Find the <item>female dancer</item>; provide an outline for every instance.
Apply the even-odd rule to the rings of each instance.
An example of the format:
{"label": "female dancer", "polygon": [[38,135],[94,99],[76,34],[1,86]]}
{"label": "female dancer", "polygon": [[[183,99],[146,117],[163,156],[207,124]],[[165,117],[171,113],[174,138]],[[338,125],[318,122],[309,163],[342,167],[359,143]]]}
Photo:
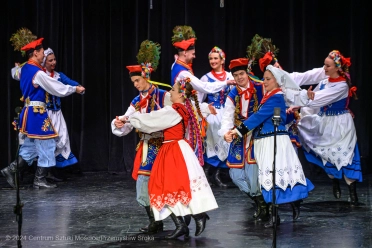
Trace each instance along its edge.
{"label": "female dancer", "polygon": [[[61,109],[61,98],[51,95],[47,93],[47,102],[48,115],[51,119],[53,124],[59,135],[56,139],[56,149],[55,153],[56,159],[56,167],[64,167],[69,166],[78,162],[76,158],[71,151],[70,145],[69,136],[66,123],[63,116]],[[52,49],[50,47],[43,52],[45,56],[42,65],[45,69],[45,72],[50,76],[56,79],[64,84],[75,86],[81,85],[79,83],[67,77],[64,73],[55,71],[56,63],[57,63],[55,55]]]}
{"label": "female dancer", "polygon": [[201,151],[201,137],[199,123],[194,111],[190,98],[193,97],[199,114],[201,113],[197,99],[196,93],[193,89],[189,79],[187,78],[176,82],[170,92],[171,96],[172,106],[165,106],[163,109],[144,114],[136,113],[129,117],[127,121],[134,127],[143,132],[152,132],[164,130],[164,141],[155,160],[149,180],[149,193],[151,206],[154,214],[155,220],[162,220],[170,215],[176,226],[175,232],[165,237],[168,239],[173,239],[183,235],[186,239],[189,234],[189,230],[182,217],[188,215],[192,215],[196,223],[196,229],[195,236],[201,235],[206,225],[206,221],[210,217],[204,212],[218,208],[216,201],[201,166],[203,162],[202,152],[198,152],[198,158],[191,147],[197,146],[199,151]]}
{"label": "female dancer", "polygon": [[[227,187],[227,185],[222,182],[220,178],[220,168],[229,168],[226,164],[226,159],[228,154],[229,144],[224,140],[225,139],[217,134],[221,126],[221,120],[224,112],[225,102],[231,86],[227,85],[222,91],[211,94],[205,94],[198,91],[198,98],[201,103],[205,101],[209,104],[213,104],[217,111],[217,115],[209,115],[207,118],[208,127],[206,133],[206,139],[204,144],[206,149],[204,156],[204,160],[207,164],[204,165],[204,171],[208,179],[209,166],[217,167],[216,168],[213,173],[213,183],[220,187]],[[217,81],[233,80],[231,73],[224,70],[225,60],[225,54],[223,50],[216,46],[209,52],[209,62],[212,70],[203,76],[200,80],[206,82],[214,83]]]}
{"label": "female dancer", "polygon": [[[258,111],[252,115],[238,127],[232,131],[232,134],[244,135],[254,129],[254,152],[257,163],[259,167],[259,181],[265,201],[268,203],[272,203],[273,183],[272,177],[271,173],[274,159],[274,126],[272,119],[274,107],[280,107],[280,115],[281,119],[277,129],[277,135],[276,140],[277,144],[275,154],[276,164],[275,173],[275,204],[291,203],[293,210],[293,219],[297,219],[300,211],[299,207],[302,199],[307,198],[308,194],[314,187],[312,183],[305,177],[302,166],[292,145],[287,131],[285,126],[286,120],[286,105],[284,96],[281,88],[287,80],[291,80],[289,74],[278,68],[268,65],[264,74],[264,85],[266,93],[261,102]],[[273,225],[271,217],[270,220],[264,227],[270,227]],[[278,215],[277,224],[280,225],[280,219]],[[272,216],[272,204],[269,212]],[[230,138],[232,141],[233,135]]]}
{"label": "female dancer", "polygon": [[333,179],[333,194],[338,200],[341,196],[341,192],[338,180],[344,178],[349,188],[350,202],[352,206],[359,205],[356,189],[356,182],[362,182],[362,175],[360,163],[360,156],[357,144],[357,138],[352,114],[348,107],[351,96],[357,99],[355,91],[357,87],[352,87],[349,72],[349,68],[351,64],[350,58],[345,58],[338,50],[332,50],[325,59],[324,64],[325,73],[329,78],[321,81],[316,88],[312,91],[303,90],[297,100],[298,106],[304,106],[307,108],[301,108],[301,119],[298,124],[298,128],[301,141],[306,151],[305,155],[308,161],[318,165],[323,168],[330,178]]}

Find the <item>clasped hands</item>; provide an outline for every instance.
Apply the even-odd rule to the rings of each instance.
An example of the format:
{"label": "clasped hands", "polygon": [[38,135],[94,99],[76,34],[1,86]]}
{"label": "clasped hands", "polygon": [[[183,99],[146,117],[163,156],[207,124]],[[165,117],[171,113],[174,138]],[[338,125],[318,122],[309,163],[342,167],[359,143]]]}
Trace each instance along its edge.
{"label": "clasped hands", "polygon": [[[128,120],[130,118],[127,116],[122,116],[120,117],[116,116],[114,123],[115,127],[118,128],[122,128]],[[208,105],[208,107],[212,115],[216,115],[217,113],[217,112],[214,106],[213,107],[213,103],[212,103]]]}
{"label": "clasped hands", "polygon": [[118,128],[122,128],[128,120],[130,118],[127,116],[122,116],[120,117],[116,116],[114,123],[115,127]]}
{"label": "clasped hands", "polygon": [[80,94],[84,94],[85,92],[85,88],[83,86],[79,85],[80,86],[76,86],[76,93]]}
{"label": "clasped hands", "polygon": [[233,139],[237,138],[237,136],[238,134],[236,129],[232,129],[234,130],[229,130],[226,134],[225,132],[224,139],[227,143],[231,143],[233,140]]}

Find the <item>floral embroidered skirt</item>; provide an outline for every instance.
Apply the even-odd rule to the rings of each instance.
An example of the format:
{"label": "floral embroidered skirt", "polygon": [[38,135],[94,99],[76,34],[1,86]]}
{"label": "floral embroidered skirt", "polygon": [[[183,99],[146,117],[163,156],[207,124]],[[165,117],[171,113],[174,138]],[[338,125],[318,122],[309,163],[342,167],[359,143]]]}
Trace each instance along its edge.
{"label": "floral embroidered skirt", "polygon": [[196,214],[219,208],[204,173],[203,169],[189,144],[184,140],[177,141],[165,142],[161,147],[153,165],[149,182],[149,188],[150,204],[154,213],[155,220],[163,220],[172,213],[178,216],[183,216],[191,214]]}

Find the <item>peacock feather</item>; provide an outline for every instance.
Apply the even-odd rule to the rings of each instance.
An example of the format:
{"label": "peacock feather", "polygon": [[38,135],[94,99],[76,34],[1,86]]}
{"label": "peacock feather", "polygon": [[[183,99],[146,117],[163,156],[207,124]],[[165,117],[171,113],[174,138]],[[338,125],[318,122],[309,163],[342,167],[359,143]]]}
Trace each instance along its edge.
{"label": "peacock feather", "polygon": [[37,36],[33,35],[31,31],[29,29],[25,28],[20,28],[17,32],[12,35],[10,39],[11,44],[14,48],[14,51],[21,51],[23,56],[25,55],[25,52],[21,50],[22,47],[37,39]]}
{"label": "peacock feather", "polygon": [[260,59],[261,58],[269,51],[271,51],[276,57],[279,51],[279,50],[272,42],[270,38],[264,38],[256,34],[253,38],[251,43],[247,48],[246,53],[247,51],[247,57],[251,60],[255,59],[256,60]]}
{"label": "peacock feather", "polygon": [[161,47],[160,44],[154,42],[149,40],[145,40],[141,43],[139,51],[137,55],[137,60],[139,64],[150,64],[153,71],[156,71],[160,58],[160,51]]}
{"label": "peacock feather", "polygon": [[172,44],[176,43],[174,42],[179,42],[183,40],[187,40],[193,38],[197,39],[194,31],[191,26],[187,26],[185,25],[183,26],[178,26],[174,27],[173,32],[172,40]]}

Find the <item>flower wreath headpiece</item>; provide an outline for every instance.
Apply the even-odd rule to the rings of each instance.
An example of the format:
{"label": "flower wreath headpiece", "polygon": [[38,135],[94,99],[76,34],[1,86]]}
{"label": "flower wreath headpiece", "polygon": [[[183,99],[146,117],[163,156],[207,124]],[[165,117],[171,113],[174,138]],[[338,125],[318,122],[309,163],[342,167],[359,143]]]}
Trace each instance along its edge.
{"label": "flower wreath headpiece", "polygon": [[334,50],[329,53],[329,57],[334,60],[335,64],[339,71],[343,71],[342,68],[343,65],[345,65],[349,67],[351,66],[350,58],[345,58],[338,50]]}
{"label": "flower wreath headpiece", "polygon": [[220,48],[216,46],[213,48],[212,49],[209,54],[208,57],[209,58],[212,53],[218,53],[221,59],[224,60],[225,60],[226,57],[224,51]]}

